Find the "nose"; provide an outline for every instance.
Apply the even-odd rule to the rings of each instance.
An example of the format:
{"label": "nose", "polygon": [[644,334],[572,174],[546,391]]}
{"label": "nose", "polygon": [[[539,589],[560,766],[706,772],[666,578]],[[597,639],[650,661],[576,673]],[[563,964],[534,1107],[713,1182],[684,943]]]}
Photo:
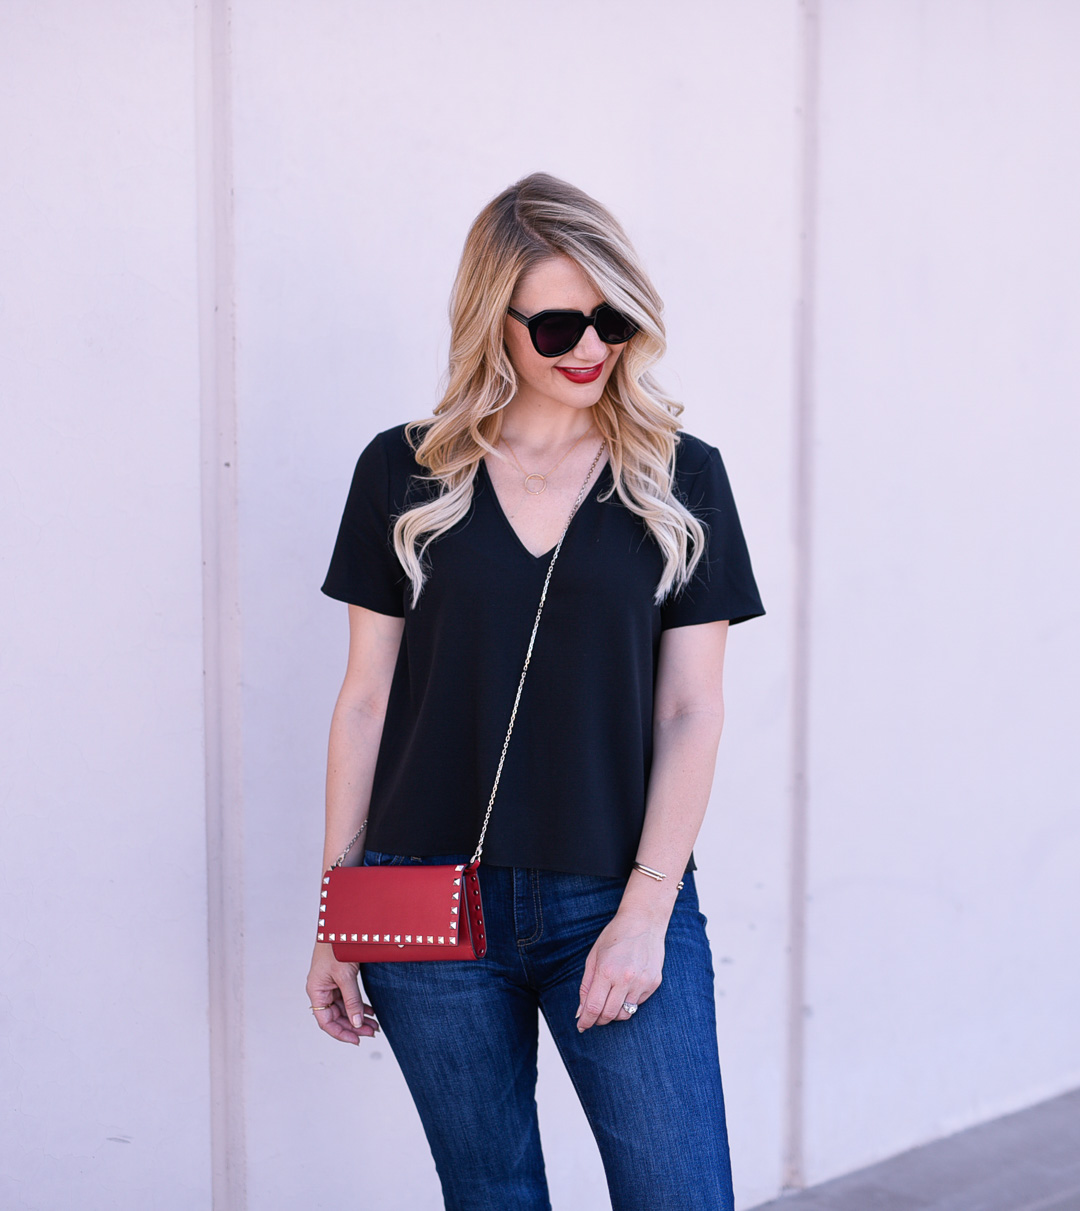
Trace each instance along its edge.
{"label": "nose", "polygon": [[581,339],[572,351],[572,356],[576,359],[590,365],[594,365],[606,359],[608,352],[608,346],[599,338],[594,325],[590,325],[585,331]]}

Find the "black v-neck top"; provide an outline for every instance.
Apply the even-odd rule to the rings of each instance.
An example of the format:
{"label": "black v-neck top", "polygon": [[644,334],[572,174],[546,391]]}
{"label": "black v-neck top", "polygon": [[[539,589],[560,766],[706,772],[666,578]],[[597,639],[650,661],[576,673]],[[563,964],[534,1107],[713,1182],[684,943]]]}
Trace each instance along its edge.
{"label": "black v-neck top", "polygon": [[[676,492],[707,528],[708,549],[687,589],[658,606],[652,601],[664,561],[645,525],[616,498],[599,499],[613,484],[608,465],[595,479],[571,525],[555,568],[482,856],[488,863],[626,878],[632,866],[641,832],[652,753],[653,696],[661,632],[668,628],[728,619],[734,624],[764,613],[723,463],[716,449],[683,432],[677,448]],[[377,435],[358,460],[323,592],[334,598],[405,620],[374,777],[366,841],[371,850],[426,857],[474,851],[551,552],[535,557],[522,545],[500,505],[484,463],[480,462],[469,514],[428,548],[430,572],[416,608],[409,604],[410,585],[392,547],[392,522],[405,508],[434,493],[400,426]]]}

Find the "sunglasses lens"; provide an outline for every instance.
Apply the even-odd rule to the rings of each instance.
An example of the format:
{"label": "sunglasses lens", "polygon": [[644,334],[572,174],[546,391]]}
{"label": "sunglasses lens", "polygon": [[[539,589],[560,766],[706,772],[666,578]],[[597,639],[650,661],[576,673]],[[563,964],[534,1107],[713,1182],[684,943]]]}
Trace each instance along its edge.
{"label": "sunglasses lens", "polygon": [[556,314],[545,318],[536,328],[534,334],[535,345],[540,353],[545,356],[557,356],[569,351],[578,343],[584,331],[583,317],[578,313]]}
{"label": "sunglasses lens", "polygon": [[629,319],[611,307],[603,305],[597,311],[595,324],[597,332],[601,340],[608,344],[621,344],[629,340],[637,331],[637,326]]}

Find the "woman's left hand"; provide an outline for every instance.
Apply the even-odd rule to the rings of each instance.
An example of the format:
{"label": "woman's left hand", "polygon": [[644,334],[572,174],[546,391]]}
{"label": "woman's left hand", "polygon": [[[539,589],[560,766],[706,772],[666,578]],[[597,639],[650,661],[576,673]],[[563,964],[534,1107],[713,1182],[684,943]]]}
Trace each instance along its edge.
{"label": "woman's left hand", "polygon": [[660,986],[665,952],[666,920],[661,924],[651,916],[620,909],[598,937],[587,958],[581,987],[577,1023],[579,1033],[595,1025],[628,1020],[632,1016],[623,1008],[624,1004],[639,1006]]}

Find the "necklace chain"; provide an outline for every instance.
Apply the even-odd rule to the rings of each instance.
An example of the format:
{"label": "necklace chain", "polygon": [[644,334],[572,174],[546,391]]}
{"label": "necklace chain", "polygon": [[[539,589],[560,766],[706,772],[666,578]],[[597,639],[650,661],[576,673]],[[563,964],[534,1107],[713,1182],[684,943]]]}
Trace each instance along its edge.
{"label": "necklace chain", "polygon": [[[528,494],[536,496],[541,494],[546,490],[548,477],[553,474],[573,451],[594,429],[591,425],[567,450],[554,466],[545,473],[534,472],[530,473],[523,467],[508,439],[504,435],[501,439],[506,445],[513,461],[524,476],[524,489]],[[531,487],[530,482],[539,481],[540,487]]]}

